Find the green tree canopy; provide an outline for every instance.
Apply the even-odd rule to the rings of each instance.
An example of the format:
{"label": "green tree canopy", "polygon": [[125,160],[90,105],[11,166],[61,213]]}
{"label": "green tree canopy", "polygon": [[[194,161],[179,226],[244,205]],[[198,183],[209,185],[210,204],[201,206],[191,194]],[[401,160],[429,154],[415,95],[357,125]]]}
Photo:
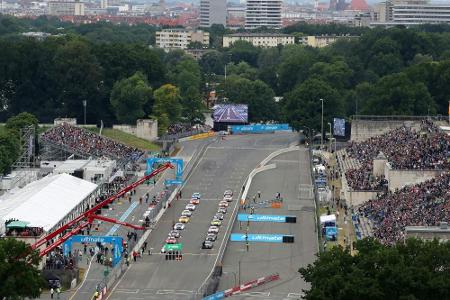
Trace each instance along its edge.
{"label": "green tree canopy", "polygon": [[231,103],[248,104],[249,108],[249,119],[251,122],[262,121],[278,120],[279,117],[278,112],[279,112],[278,105],[274,100],[275,94],[267,84],[259,80],[254,81],[234,75],[228,77],[224,87],[225,90],[224,95]]}
{"label": "green tree canopy", "polygon": [[27,112],[23,112],[19,114],[10,118],[6,121],[5,127],[8,129],[17,133],[19,133],[22,128],[29,126],[34,126],[36,129],[38,125],[38,121],[37,118],[32,114]]}
{"label": "green tree canopy", "polygon": [[0,174],[5,174],[9,172],[11,166],[15,161],[19,155],[20,147],[17,135],[10,131],[6,130],[0,130]]}
{"label": "green tree canopy", "polygon": [[45,283],[38,268],[40,260],[39,254],[37,250],[31,250],[30,245],[12,238],[2,238],[0,241],[0,261],[2,262],[0,265],[0,299],[9,299],[38,298]]}
{"label": "green tree canopy", "polygon": [[181,108],[179,89],[173,85],[169,84],[166,84],[154,91],[154,99],[153,114],[158,120],[158,130],[160,135],[167,131],[167,126],[180,120],[182,107]]}
{"label": "green tree canopy", "polygon": [[429,113],[436,113],[436,105],[424,83],[420,82],[415,83],[410,80],[405,73],[400,73],[398,74],[388,75],[382,78],[374,85],[367,86],[368,90],[364,91],[367,97],[361,110],[364,113],[369,113],[381,115],[425,115]]}
{"label": "green tree canopy", "polygon": [[111,96],[110,100],[115,112],[118,121],[128,124],[135,124],[136,120],[144,116],[144,106],[152,100],[152,88],[148,85],[147,80],[144,74],[140,72],[136,72],[133,76],[119,81],[115,83],[111,93]]}
{"label": "green tree canopy", "polygon": [[326,82],[322,80],[313,78],[307,80],[301,84],[297,85],[293,91],[286,93],[282,103],[284,119],[293,127],[298,130],[303,126],[307,126],[311,128],[319,129],[321,126],[321,103],[320,99],[324,99],[324,126],[326,126],[327,122],[331,122],[333,117],[344,116],[344,110],[343,99],[337,90],[332,87]]}
{"label": "green tree canopy", "polygon": [[307,282],[311,284],[311,289],[305,292],[305,299],[310,300],[334,299],[338,300],[369,299],[377,300],[392,299],[447,299],[450,292],[450,242],[441,243],[436,240],[432,241],[426,241],[411,239],[407,240],[405,244],[401,243],[394,246],[385,246],[372,239],[367,239],[356,242],[357,254],[352,256],[348,249],[343,249],[340,245],[318,255],[318,260],[304,268],[300,268],[299,272]]}

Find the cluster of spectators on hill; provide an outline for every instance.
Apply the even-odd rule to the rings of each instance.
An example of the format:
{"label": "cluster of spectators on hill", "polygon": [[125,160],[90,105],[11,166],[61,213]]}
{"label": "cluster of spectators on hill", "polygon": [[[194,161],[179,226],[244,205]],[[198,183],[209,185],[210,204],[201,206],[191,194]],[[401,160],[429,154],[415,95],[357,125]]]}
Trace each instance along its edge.
{"label": "cluster of spectators on hill", "polygon": [[115,159],[124,159],[132,161],[136,161],[143,155],[143,151],[139,150],[140,149],[130,147],[118,142],[98,135],[85,129],[64,123],[64,124],[54,127],[44,133],[41,138],[46,141],[65,146],[77,151],[97,157],[106,156]]}
{"label": "cluster of spectators on hill", "polygon": [[393,169],[407,170],[448,169],[449,165],[447,158],[450,142],[450,137],[445,133],[441,131],[431,121],[423,121],[420,131],[416,131],[404,126],[388,132],[382,135],[370,138],[366,141],[357,143],[353,142],[348,146],[347,151],[348,155],[358,160],[362,166],[358,169],[351,169],[346,172],[346,176],[349,186],[356,190],[381,190],[386,187],[386,182],[383,177],[376,178],[372,174],[373,164],[373,159],[382,152],[384,154]]}
{"label": "cluster of spectators on hill", "polygon": [[179,134],[187,132],[195,131],[204,132],[211,130],[211,126],[201,124],[191,125],[187,123],[177,123],[169,125],[167,132],[168,135],[172,135]]}
{"label": "cluster of spectators on hill", "polygon": [[394,193],[386,193],[374,200],[369,201],[359,208],[359,212],[371,220],[374,226],[374,236],[382,242],[386,244],[392,244],[404,238],[404,231],[406,226],[438,226],[441,221],[449,221],[450,211],[450,174],[446,173],[435,178],[416,185],[408,186]]}

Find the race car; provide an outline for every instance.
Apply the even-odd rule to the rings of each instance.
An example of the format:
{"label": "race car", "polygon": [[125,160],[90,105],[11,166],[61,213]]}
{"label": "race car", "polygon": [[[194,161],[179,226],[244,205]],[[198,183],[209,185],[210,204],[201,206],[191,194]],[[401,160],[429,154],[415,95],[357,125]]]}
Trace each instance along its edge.
{"label": "race car", "polygon": [[212,242],[216,241],[217,237],[217,235],[213,233],[209,233],[208,235],[207,233],[206,241],[210,241]]}
{"label": "race car", "polygon": [[191,217],[192,216],[192,212],[189,210],[183,210],[181,214],[181,216]]}
{"label": "race car", "polygon": [[169,232],[169,236],[176,238],[179,238],[181,236],[180,231],[176,230],[172,230]]}
{"label": "race car", "polygon": [[216,213],[213,218],[215,219],[222,220],[224,219],[224,215],[221,213]]}
{"label": "race car", "polygon": [[177,239],[171,236],[170,236],[165,240],[166,244],[173,244],[177,243]]}
{"label": "race car", "polygon": [[213,219],[210,224],[213,226],[221,226],[222,222],[221,221],[217,219]]}
{"label": "race car", "polygon": [[179,222],[182,223],[188,223],[190,219],[190,218],[186,216],[182,216],[179,218]]}
{"label": "race car", "polygon": [[203,242],[202,245],[202,249],[212,249],[213,247],[213,242],[207,240]]}
{"label": "race car", "polygon": [[215,226],[210,226],[208,229],[208,233],[213,233],[217,234],[219,231],[219,227]]}
{"label": "race car", "polygon": [[191,204],[198,205],[200,202],[201,201],[197,198],[192,198],[189,203]]}
{"label": "race car", "polygon": [[190,211],[194,211],[196,208],[197,207],[193,204],[190,204],[186,205],[185,209]]}
{"label": "race car", "polygon": [[219,208],[217,212],[218,213],[225,214],[227,212],[227,208],[225,207],[219,207]]}
{"label": "race car", "polygon": [[223,197],[223,201],[232,202],[233,200],[232,196],[228,195]]}
{"label": "race car", "polygon": [[200,199],[201,198],[201,194],[197,192],[196,192],[192,194],[191,198],[194,199],[195,198],[196,199]]}
{"label": "race car", "polygon": [[173,227],[174,230],[184,230],[185,226],[183,223],[176,223]]}
{"label": "race car", "polygon": [[220,201],[219,203],[219,207],[228,207],[229,205],[227,201]]}
{"label": "race car", "polygon": [[228,196],[232,197],[233,195],[233,191],[231,190],[227,190],[225,191],[223,196],[225,197]]}

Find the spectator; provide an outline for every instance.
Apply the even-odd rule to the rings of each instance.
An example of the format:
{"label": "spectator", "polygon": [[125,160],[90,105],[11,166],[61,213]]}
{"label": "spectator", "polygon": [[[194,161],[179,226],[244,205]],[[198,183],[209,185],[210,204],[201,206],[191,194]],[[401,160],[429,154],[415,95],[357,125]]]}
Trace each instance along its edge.
{"label": "spectator", "polygon": [[98,157],[106,156],[115,159],[124,159],[135,162],[145,153],[137,148],[133,148],[105,137],[100,136],[94,133],[79,127],[73,126],[65,123],[61,125],[56,126],[45,132],[42,136],[42,140],[65,146],[79,152],[81,152]]}
{"label": "spectator", "polygon": [[416,185],[406,187],[394,193],[389,192],[382,195],[377,199],[371,200],[360,207],[358,211],[371,220],[374,226],[374,236],[382,242],[386,244],[392,244],[404,238],[404,231],[406,226],[436,226],[442,221],[449,221],[450,213],[450,174],[446,173],[440,176]]}

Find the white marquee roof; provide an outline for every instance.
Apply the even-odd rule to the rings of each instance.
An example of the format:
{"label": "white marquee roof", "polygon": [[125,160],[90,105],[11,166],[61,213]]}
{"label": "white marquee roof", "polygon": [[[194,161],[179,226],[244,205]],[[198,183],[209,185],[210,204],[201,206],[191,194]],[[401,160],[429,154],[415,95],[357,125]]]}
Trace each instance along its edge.
{"label": "white marquee roof", "polygon": [[3,226],[5,221],[12,218],[28,222],[30,227],[41,227],[46,231],[50,230],[70,212],[96,189],[97,185],[88,181],[66,174],[60,174],[56,175],[49,175],[37,181],[31,183],[21,189],[15,190],[0,197],[0,212],[1,226]]}

